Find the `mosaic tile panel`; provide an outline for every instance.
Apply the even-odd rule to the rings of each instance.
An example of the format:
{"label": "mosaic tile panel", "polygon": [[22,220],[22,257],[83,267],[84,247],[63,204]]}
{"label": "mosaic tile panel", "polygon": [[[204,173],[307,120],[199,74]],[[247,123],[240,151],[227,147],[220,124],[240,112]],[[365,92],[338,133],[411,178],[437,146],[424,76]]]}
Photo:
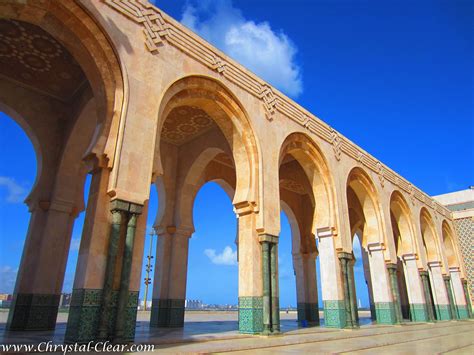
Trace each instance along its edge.
{"label": "mosaic tile panel", "polygon": [[426,305],[424,304],[410,304],[410,320],[413,322],[427,322],[429,321],[428,316],[426,310]]}
{"label": "mosaic tile panel", "polygon": [[447,320],[451,320],[450,307],[449,305],[437,305],[439,304],[435,305],[436,317],[437,320],[442,321]]}
{"label": "mosaic tile panel", "polygon": [[323,300],[324,308],[324,312],[325,326],[332,328],[344,328],[346,325],[346,315],[345,304],[344,300]]}
{"label": "mosaic tile panel", "polygon": [[376,320],[378,324],[395,324],[396,322],[395,307],[393,302],[375,302],[375,304]]}
{"label": "mosaic tile panel", "polygon": [[[70,343],[74,342],[81,343],[97,340],[97,335],[100,319],[101,311],[102,293],[102,289],[74,289],[72,297],[67,327],[65,337],[65,342]],[[136,319],[139,293],[135,291],[129,291],[125,320],[123,341],[130,342],[134,340],[135,336]],[[115,331],[115,325],[118,295],[118,291],[113,291],[108,318],[108,328],[109,338],[113,340],[113,335]]]}
{"label": "mosaic tile panel", "polygon": [[454,224],[459,243],[464,264],[467,275],[468,286],[470,290],[471,304],[474,304],[474,221],[472,217],[468,217],[454,220]]}
{"label": "mosaic tile panel", "polygon": [[465,319],[469,319],[469,313],[467,307],[468,306],[458,305],[457,306],[457,313],[458,319],[462,320]]}
{"label": "mosaic tile panel", "polygon": [[239,332],[249,334],[257,334],[263,332],[263,297],[239,297]]}
{"label": "mosaic tile panel", "polygon": [[60,295],[48,294],[30,294],[20,293],[15,295],[10,310],[7,323],[7,328],[11,330],[52,330],[55,328],[57,315],[60,299]]}

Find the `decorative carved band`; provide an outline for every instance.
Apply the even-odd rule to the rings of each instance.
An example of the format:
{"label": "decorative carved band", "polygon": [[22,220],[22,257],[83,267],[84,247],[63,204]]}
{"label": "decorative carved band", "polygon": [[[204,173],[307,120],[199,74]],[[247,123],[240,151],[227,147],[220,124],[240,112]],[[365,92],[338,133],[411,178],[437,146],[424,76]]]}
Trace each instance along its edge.
{"label": "decorative carved band", "polygon": [[378,174],[381,185],[387,180],[407,193],[411,195],[412,201],[416,199],[447,218],[451,218],[451,212],[386,166],[328,125],[258,77],[196,35],[159,9],[145,0],[103,0],[106,4],[138,24],[143,25],[146,46],[151,53],[157,54],[159,48],[166,42],[195,59],[212,70],[216,71],[228,80],[237,85],[262,101],[267,119],[273,120],[277,111],[294,121],[333,146],[335,157],[339,161],[342,152]]}

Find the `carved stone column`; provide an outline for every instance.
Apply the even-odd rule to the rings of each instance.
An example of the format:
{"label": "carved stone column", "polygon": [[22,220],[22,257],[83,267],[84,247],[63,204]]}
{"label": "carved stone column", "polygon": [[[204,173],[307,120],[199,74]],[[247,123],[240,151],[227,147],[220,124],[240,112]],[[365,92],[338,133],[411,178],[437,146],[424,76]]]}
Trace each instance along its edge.
{"label": "carved stone column", "polygon": [[318,229],[316,234],[319,242],[318,244],[320,263],[320,267],[322,291],[322,295],[324,307],[324,321],[326,327],[339,328],[345,328],[347,323],[348,318],[346,314],[345,297],[345,284],[340,261],[339,262],[334,239],[337,234],[334,228],[328,227]]}
{"label": "carved stone column", "polygon": [[302,324],[304,320],[310,326],[319,325],[319,312],[316,267],[316,261],[317,253],[299,253],[294,255],[293,256],[293,262],[296,278],[297,295],[298,317],[298,323]]}
{"label": "carved stone column", "polygon": [[278,243],[278,237],[266,234],[260,236],[259,240],[261,244],[262,256],[262,274],[263,296],[263,334],[268,335],[280,332],[279,300],[278,277],[278,251],[277,247]]}
{"label": "carved stone column", "polygon": [[389,273],[389,275],[391,286],[392,295],[394,304],[396,319],[396,323],[401,323],[403,320],[402,310],[401,306],[400,293],[398,282],[397,273],[397,264],[389,263],[387,265],[387,269]]}
{"label": "carved stone column", "polygon": [[[101,340],[111,339],[121,342],[126,342],[133,341],[135,334],[136,311],[138,300],[138,292],[130,292],[129,285],[130,281],[137,216],[142,213],[143,207],[144,206],[121,200],[113,200],[111,204],[112,220],[104,282],[102,293],[98,332],[97,338]],[[115,280],[118,280],[118,289],[114,289]],[[118,270],[117,265],[120,260],[122,267]],[[119,244],[123,244],[123,249],[119,249]]]}
{"label": "carved stone column", "polygon": [[169,302],[169,286],[171,281],[170,278],[170,268],[171,258],[172,242],[173,242],[171,233],[174,232],[168,228],[165,230],[157,230],[158,237],[156,255],[156,261],[153,281],[153,288],[152,305],[150,323],[150,327],[167,327],[169,323]]}
{"label": "carved stone column", "polygon": [[453,295],[451,284],[451,277],[444,274],[443,278],[448,295],[449,307],[451,319],[453,320],[457,319],[457,314],[456,307]]}
{"label": "carved stone column", "polygon": [[42,201],[30,205],[31,218],[27,236],[15,285],[12,304],[10,309],[6,326],[8,330],[51,330],[55,328],[58,309],[73,226],[77,213],[72,202],[55,200],[51,201]]}
{"label": "carved stone column", "polygon": [[436,262],[428,262],[429,274],[431,289],[433,296],[433,300],[435,308],[437,320],[451,320],[450,311],[450,305],[448,293],[441,269],[441,263],[436,261]]}
{"label": "carved stone column", "polygon": [[467,280],[463,279],[462,280],[462,284],[466,302],[467,306],[468,316],[469,318],[473,318],[472,306],[471,305],[468,289],[468,284]]}
{"label": "carved stone column", "polygon": [[450,276],[450,280],[453,302],[454,309],[455,313],[455,317],[458,319],[469,319],[469,311],[465,294],[462,282],[460,275],[460,271],[459,267],[449,267]]}
{"label": "carved stone column", "polygon": [[385,263],[384,253],[385,247],[383,243],[378,242],[374,243],[369,243],[367,247],[369,255],[370,273],[371,277],[374,302],[375,306],[377,323],[382,324],[395,324],[396,320],[395,309],[388,274]]}
{"label": "carved stone column", "polygon": [[416,322],[425,322],[429,320],[428,310],[426,304],[424,287],[423,286],[423,282],[420,276],[417,264],[417,254],[404,254],[401,258],[403,261],[403,265],[406,283],[407,283],[407,289],[411,321]]}
{"label": "carved stone column", "polygon": [[257,233],[256,226],[256,214],[253,210],[254,206],[245,202],[234,206],[239,218],[238,228],[239,242],[239,273],[239,332],[247,334],[258,334],[263,332],[263,280],[262,251],[261,242]]}
{"label": "carved stone column", "polygon": [[343,280],[344,293],[345,299],[345,303],[346,323],[345,327],[352,328],[358,327],[357,318],[357,308],[354,307],[355,297],[353,290],[354,288],[354,284],[351,270],[352,266],[351,262],[353,258],[352,254],[344,252],[339,252],[337,255],[340,261]]}
{"label": "carved stone column", "polygon": [[[155,283],[151,317],[151,327],[163,327],[178,328],[184,326],[186,290],[188,259],[189,242],[192,232],[191,228],[183,228],[167,227],[167,233],[161,233],[159,238],[157,255],[164,258],[155,268],[155,275],[158,274],[156,282],[160,283],[159,287]],[[154,298],[157,296],[161,298]]]}

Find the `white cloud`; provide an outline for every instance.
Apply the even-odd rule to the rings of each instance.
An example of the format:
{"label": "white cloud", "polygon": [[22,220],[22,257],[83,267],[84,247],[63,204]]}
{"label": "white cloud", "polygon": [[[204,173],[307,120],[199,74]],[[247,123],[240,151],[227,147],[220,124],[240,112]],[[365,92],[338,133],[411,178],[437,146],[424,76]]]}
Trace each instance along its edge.
{"label": "white cloud", "polygon": [[9,203],[21,203],[26,197],[27,192],[28,192],[26,188],[17,183],[13,178],[2,176],[0,176],[0,187],[4,187],[7,191],[6,200]]}
{"label": "white cloud", "polygon": [[13,293],[15,283],[18,270],[13,268],[9,266],[0,266],[0,293]]}
{"label": "white cloud", "polygon": [[227,54],[290,96],[295,97],[302,93],[303,87],[300,67],[295,61],[297,48],[283,31],[275,32],[267,21],[258,23],[246,19],[240,10],[234,7],[231,0],[213,1],[207,0],[202,2],[189,1],[183,11],[181,22]]}
{"label": "white cloud", "polygon": [[237,251],[233,251],[231,247],[230,246],[226,246],[222,252],[223,253],[217,254],[215,249],[208,249],[204,250],[204,254],[211,260],[211,262],[217,265],[237,265]]}

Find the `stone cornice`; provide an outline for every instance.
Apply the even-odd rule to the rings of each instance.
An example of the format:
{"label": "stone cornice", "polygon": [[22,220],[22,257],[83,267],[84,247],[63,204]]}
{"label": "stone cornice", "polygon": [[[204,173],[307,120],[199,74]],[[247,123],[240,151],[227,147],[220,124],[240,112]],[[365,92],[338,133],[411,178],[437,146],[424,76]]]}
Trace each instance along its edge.
{"label": "stone cornice", "polygon": [[450,211],[431,197],[416,187],[398,174],[311,113],[233,60],[155,6],[144,0],[102,0],[109,6],[143,27],[145,38],[145,45],[152,54],[159,54],[160,47],[167,43],[193,58],[207,67],[262,101],[267,119],[273,120],[277,112],[296,122],[312,133],[332,145],[336,159],[340,160],[342,152],[376,173],[382,186],[388,181],[410,195],[410,199],[413,203],[417,200],[447,218],[452,218]]}

